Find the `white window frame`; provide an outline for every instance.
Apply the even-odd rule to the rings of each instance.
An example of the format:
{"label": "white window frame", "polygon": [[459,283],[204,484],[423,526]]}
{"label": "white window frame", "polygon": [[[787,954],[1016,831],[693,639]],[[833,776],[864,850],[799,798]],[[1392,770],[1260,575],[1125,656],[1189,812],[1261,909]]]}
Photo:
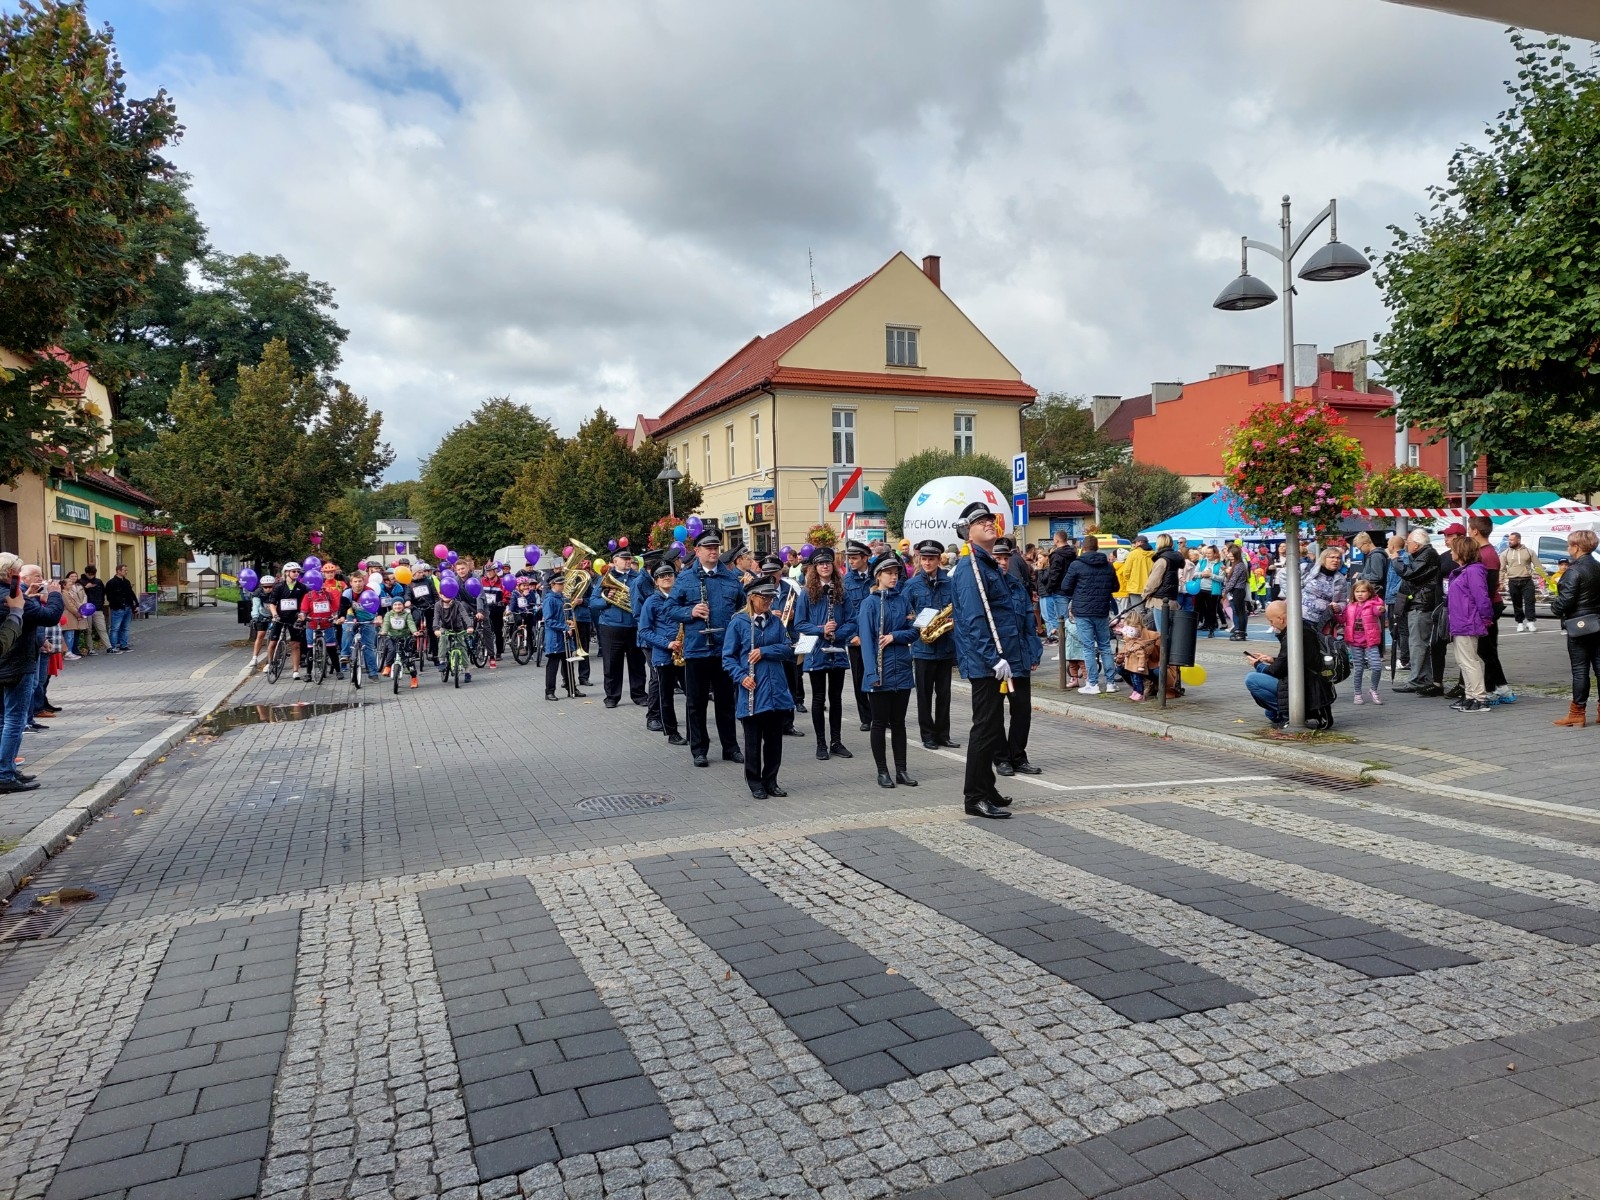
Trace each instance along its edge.
{"label": "white window frame", "polygon": [[692,473],[692,460],[690,452],[690,442],[686,439],[682,444],[682,451],[680,459],[681,468],[686,473]]}
{"label": "white window frame", "polygon": [[887,366],[904,367],[920,367],[920,327],[916,326],[891,324],[885,326],[886,348],[885,358]]}
{"label": "white window frame", "polygon": [[975,440],[976,412],[956,412],[953,418],[953,436],[954,452],[957,457],[968,456],[975,453]]}
{"label": "white window frame", "polygon": [[1420,466],[1420,446],[1415,443],[1408,443],[1407,448],[1407,461],[1406,465],[1414,468]]}
{"label": "white window frame", "polygon": [[712,473],[712,460],[711,437],[710,432],[703,434],[703,445],[704,459],[706,474],[706,482],[710,482],[713,478]]}
{"label": "white window frame", "polygon": [[760,412],[753,412],[751,416],[752,449],[753,455],[753,471],[760,472],[763,468],[761,446],[761,416]]}
{"label": "white window frame", "polygon": [[736,463],[736,443],[734,423],[730,422],[725,425],[726,435],[727,464],[727,477],[731,479],[738,475]]}
{"label": "white window frame", "polygon": [[852,408],[833,408],[832,413],[832,452],[835,466],[854,466],[856,462],[856,410]]}

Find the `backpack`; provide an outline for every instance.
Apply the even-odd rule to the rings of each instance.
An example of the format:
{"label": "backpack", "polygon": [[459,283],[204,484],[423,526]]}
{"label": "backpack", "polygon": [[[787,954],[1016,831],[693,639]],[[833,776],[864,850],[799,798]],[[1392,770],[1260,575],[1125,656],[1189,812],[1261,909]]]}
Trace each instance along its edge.
{"label": "backpack", "polygon": [[1317,636],[1321,658],[1321,666],[1315,671],[1332,684],[1336,685],[1348,679],[1352,672],[1352,660],[1344,640],[1319,631]]}

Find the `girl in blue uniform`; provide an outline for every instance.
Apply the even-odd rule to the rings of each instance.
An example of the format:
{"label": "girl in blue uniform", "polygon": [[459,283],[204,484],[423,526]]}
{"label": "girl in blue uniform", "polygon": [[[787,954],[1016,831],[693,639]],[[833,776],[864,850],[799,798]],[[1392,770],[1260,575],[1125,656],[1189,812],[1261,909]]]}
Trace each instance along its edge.
{"label": "girl in blue uniform", "polygon": [[735,714],[743,729],[745,778],[754,800],[788,794],[776,782],[781,762],[784,730],[792,721],[793,700],[788,688],[786,666],[794,657],[794,650],[780,617],[770,611],[778,590],[774,581],[759,575],[745,585],[746,608],[731,617],[722,647],[722,664],[735,688]]}
{"label": "girl in blue uniform", "polygon": [[659,723],[670,744],[677,747],[688,743],[679,730],[674,697],[683,677],[683,667],[673,664],[674,653],[681,649],[678,623],[671,620],[667,609],[677,571],[671,562],[660,562],[651,570],[655,585],[637,606],[637,636],[639,644],[649,652],[651,665],[655,673]]}
{"label": "girl in blue uniform", "polygon": [[[549,701],[557,701],[556,680],[567,667],[567,647],[572,635],[568,623],[572,618],[571,610],[566,604],[564,594],[564,575],[557,570],[551,574],[548,591],[543,600],[542,611],[544,630],[544,649],[546,657],[546,681],[545,698]],[[569,673],[566,678],[569,695],[578,698],[583,697]]]}
{"label": "girl in blue uniform", "polygon": [[[872,709],[871,742],[880,787],[916,786],[918,782],[907,773],[906,715],[914,678],[910,645],[919,635],[907,616],[907,606],[900,587],[903,567],[898,555],[886,550],[873,561],[872,572],[877,587],[863,600],[858,618],[863,660],[863,687]],[[896,771],[892,777],[888,769],[886,740],[892,747]]]}
{"label": "girl in blue uniform", "polygon": [[830,755],[846,759],[853,756],[841,741],[842,716],[841,705],[845,674],[850,665],[848,646],[856,634],[856,616],[836,567],[833,550],[823,547],[816,549],[805,571],[805,582],[797,601],[794,623],[798,633],[815,635],[817,643],[804,662],[810,679],[811,715],[817,744],[816,758],[825,761]]}

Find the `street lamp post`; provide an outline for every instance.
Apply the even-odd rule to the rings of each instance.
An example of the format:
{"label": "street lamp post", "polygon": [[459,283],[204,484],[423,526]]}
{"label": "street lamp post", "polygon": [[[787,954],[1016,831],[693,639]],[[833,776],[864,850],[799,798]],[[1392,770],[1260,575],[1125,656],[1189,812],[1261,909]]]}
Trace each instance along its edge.
{"label": "street lamp post", "polygon": [[[1281,246],[1241,237],[1241,273],[1219,295],[1212,306],[1222,311],[1249,311],[1269,305],[1280,297],[1266,283],[1248,274],[1248,253],[1252,248],[1279,260],[1282,269],[1283,335],[1283,400],[1291,403],[1294,396],[1293,362],[1294,344],[1293,303],[1295,274],[1292,263],[1310,235],[1326,220],[1330,225],[1330,240],[1316,251],[1297,274],[1300,279],[1315,282],[1344,280],[1369,272],[1371,268],[1363,254],[1337,240],[1337,200],[1333,200],[1295,237],[1292,232],[1290,196],[1283,196],[1280,222]],[[1299,559],[1299,521],[1285,521],[1287,640],[1289,725],[1302,727],[1305,721],[1304,646]]]}
{"label": "street lamp post", "polygon": [[827,524],[824,503],[828,481],[828,477],[823,477],[814,477],[810,479],[817,491],[818,505],[818,524]]}
{"label": "street lamp post", "polygon": [[655,479],[666,483],[669,497],[669,514],[675,516],[674,484],[682,478],[682,472],[678,469],[675,458],[675,451],[668,449],[664,455],[663,468]]}

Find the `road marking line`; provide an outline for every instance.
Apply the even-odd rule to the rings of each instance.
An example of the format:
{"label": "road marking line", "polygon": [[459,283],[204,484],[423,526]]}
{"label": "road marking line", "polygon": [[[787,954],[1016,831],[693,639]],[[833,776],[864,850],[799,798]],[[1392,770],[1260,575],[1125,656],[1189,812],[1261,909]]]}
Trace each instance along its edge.
{"label": "road marking line", "polygon": [[125,723],[121,725],[106,724],[85,733],[40,759],[33,766],[34,773],[47,769],[65,760],[76,752],[99,738],[128,729],[130,725]]}
{"label": "road marking line", "polygon": [[212,668],[228,660],[236,657],[237,652],[231,650],[218,656],[192,672],[189,677],[192,681],[203,679]]}
{"label": "road marking line", "polygon": [[[1276,781],[1279,777],[1261,775],[1130,782],[1112,782],[1097,784],[1063,785],[1032,776],[1019,774],[1011,777],[1017,781],[1056,791],[1073,792],[1096,790],[1126,790],[1136,788],[1159,788],[1217,784]],[[965,763],[965,756],[943,749],[931,752],[955,761]]]}

